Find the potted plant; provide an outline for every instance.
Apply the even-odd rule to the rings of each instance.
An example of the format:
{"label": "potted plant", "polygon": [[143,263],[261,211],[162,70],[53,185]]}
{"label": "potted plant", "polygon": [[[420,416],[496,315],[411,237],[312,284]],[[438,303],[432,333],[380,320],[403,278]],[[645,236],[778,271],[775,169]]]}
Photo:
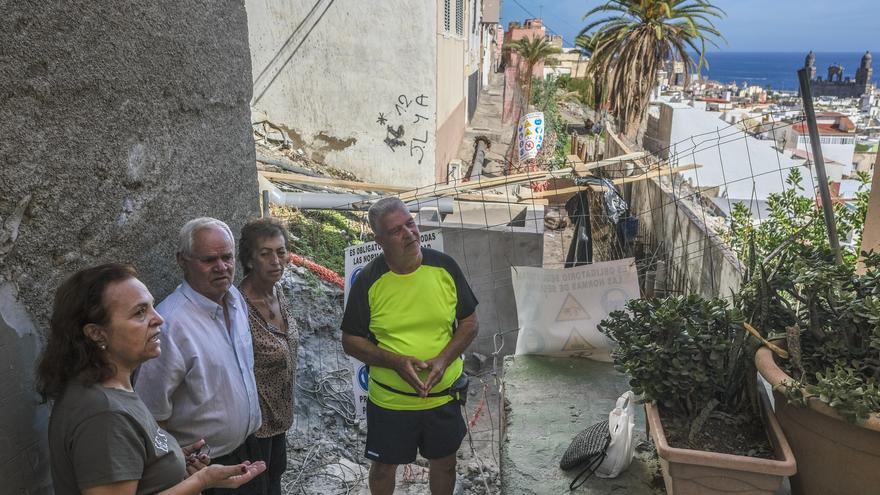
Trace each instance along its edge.
{"label": "potted plant", "polygon": [[[731,229],[726,235],[746,267],[744,281],[736,299],[747,321],[787,351],[785,358],[764,345],[755,355],[756,365],[761,375],[772,387],[775,400],[775,414],[791,445],[798,463],[798,473],[791,480],[793,494],[876,494],[880,488],[880,412],[880,288],[880,258],[869,255],[865,260],[867,274],[856,274],[857,253],[848,249],[842,252],[842,262],[837,262],[830,249],[822,211],[811,197],[796,193],[803,182],[796,168],[788,176],[789,190],[768,197],[769,215],[756,226],[745,208],[734,208]],[[862,187],[849,207],[839,202],[834,204],[836,230],[844,236],[850,233],[857,244],[863,227],[868,203],[868,191]],[[860,174],[864,185],[870,180],[866,175]]]}
{"label": "potted plant", "polygon": [[751,361],[754,349],[744,334],[742,315],[720,299],[707,300],[695,295],[663,298],[631,300],[623,311],[615,311],[599,324],[599,329],[619,345],[613,353],[616,367],[629,376],[632,389],[645,402],[649,430],[657,449],[668,493],[677,495],[745,492],[773,494],[779,487],[785,477],[795,473],[795,461],[784,435],[774,417],[758,405],[759,399],[748,382],[755,377]]}
{"label": "potted plant", "polygon": [[858,276],[853,265],[832,263],[822,252],[805,250],[801,254],[782,264],[773,277],[767,276],[745,286],[742,293],[743,307],[750,311],[756,326],[769,332],[783,330],[783,336],[778,344],[788,350],[789,358],[783,359],[765,346],[757,351],[755,360],[758,370],[774,391],[777,417],[790,441],[800,468],[798,475],[791,480],[794,494],[876,494],[880,488],[880,355],[880,254],[866,259],[867,273]]}

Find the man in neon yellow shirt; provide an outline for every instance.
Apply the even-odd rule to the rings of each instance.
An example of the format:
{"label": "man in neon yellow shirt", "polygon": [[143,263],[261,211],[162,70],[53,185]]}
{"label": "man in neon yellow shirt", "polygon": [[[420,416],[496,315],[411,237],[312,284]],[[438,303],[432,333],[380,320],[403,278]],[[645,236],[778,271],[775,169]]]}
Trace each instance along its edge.
{"label": "man in neon yellow shirt", "polygon": [[453,399],[450,389],[463,372],[461,355],[477,334],[476,308],[477,302],[459,267],[451,257],[437,251],[421,247],[419,231],[406,206],[398,198],[385,198],[375,203],[368,212],[369,222],[383,253],[366,266],[352,286],[342,322],[344,352],[369,365],[366,457],[372,460],[368,484],[373,495],[393,494],[397,465],[415,461],[417,451],[430,462],[430,488],[433,495],[452,495],[455,483],[456,453],[466,433],[466,427],[459,403]]}

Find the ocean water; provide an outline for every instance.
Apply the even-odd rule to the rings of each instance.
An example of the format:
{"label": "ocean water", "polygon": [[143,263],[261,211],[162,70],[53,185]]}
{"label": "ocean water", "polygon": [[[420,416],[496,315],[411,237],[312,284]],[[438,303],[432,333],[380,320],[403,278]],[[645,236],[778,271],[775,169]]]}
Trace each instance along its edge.
{"label": "ocean water", "polygon": [[[705,57],[710,67],[703,68],[701,72],[704,77],[724,83],[735,82],[740,86],[744,82],[754,85],[780,90],[798,90],[797,70],[803,67],[808,50],[802,53],[790,52],[708,52]],[[844,69],[844,77],[849,77],[854,80],[856,71],[859,67],[863,52],[815,52],[816,75],[826,79],[828,65],[841,64]],[[873,75],[874,84],[877,85],[880,74],[880,53],[872,53],[874,70]]]}

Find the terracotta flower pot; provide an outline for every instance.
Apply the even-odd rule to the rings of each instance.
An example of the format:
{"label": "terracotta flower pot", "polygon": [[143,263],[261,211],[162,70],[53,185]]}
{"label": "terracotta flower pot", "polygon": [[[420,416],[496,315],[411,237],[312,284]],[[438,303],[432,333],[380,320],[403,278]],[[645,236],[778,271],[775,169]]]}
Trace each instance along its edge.
{"label": "terracotta flower pot", "polygon": [[797,467],[794,456],[778,423],[772,414],[768,413],[769,408],[768,399],[762,396],[762,414],[769,438],[779,460],[774,460],[696,450],[671,447],[667,443],[657,407],[653,404],[646,404],[647,419],[650,433],[658,453],[665,483],[667,494],[674,495],[746,494],[750,495],[773,494],[779,489],[785,476],[791,476],[796,472]]}
{"label": "terracotta flower pot", "polygon": [[757,370],[774,389],[775,414],[795,454],[799,468],[798,474],[791,479],[792,495],[864,495],[880,493],[880,415],[874,413],[867,421],[857,424],[846,422],[828,405],[815,398],[811,399],[808,407],[800,407],[788,403],[783,394],[785,387],[783,383],[792,379],[775,363],[774,354],[767,347],[761,347],[755,357]]}

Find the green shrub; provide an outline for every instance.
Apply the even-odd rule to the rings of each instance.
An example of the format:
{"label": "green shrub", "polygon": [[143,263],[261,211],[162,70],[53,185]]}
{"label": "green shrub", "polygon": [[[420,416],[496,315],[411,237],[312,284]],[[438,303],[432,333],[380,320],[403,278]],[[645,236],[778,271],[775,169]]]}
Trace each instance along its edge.
{"label": "green shrub", "polygon": [[348,246],[359,242],[359,230],[360,220],[352,214],[340,212],[335,210],[312,210],[278,209],[272,212],[277,217],[287,222],[288,231],[299,239],[292,241],[290,248],[293,252],[307,257],[339,274],[344,274],[344,249]]}
{"label": "green shrub", "polygon": [[725,301],[718,299],[708,300],[695,295],[670,297],[663,299],[636,299],[629,302],[624,310],[613,312],[598,325],[599,330],[619,344],[613,354],[616,367],[631,377],[630,387],[646,401],[656,401],[665,411],[692,421],[716,408],[728,414],[749,413],[753,402],[748,395],[746,374],[751,361],[751,351],[746,348],[741,314],[735,309],[730,309]]}
{"label": "green shrub", "polygon": [[[781,362],[781,367],[795,380],[786,388],[789,400],[802,404],[814,397],[830,405],[845,419],[852,421],[866,418],[869,413],[880,411],[880,267],[880,254],[866,258],[867,274],[856,274],[858,255],[855,249],[844,249],[841,264],[835,263],[829,244],[822,211],[813,199],[795,194],[795,189],[802,189],[800,172],[794,168],[787,179],[789,190],[769,197],[770,216],[755,226],[745,208],[735,208],[730,231],[723,234],[746,266],[744,279],[735,301],[748,322],[771,338],[782,337],[787,340],[791,358]],[[863,186],[850,206],[835,204],[835,224],[842,239],[851,233],[855,244],[859,244],[867,210],[868,192]],[[868,182],[867,175],[859,174],[864,185]]]}
{"label": "green shrub", "polygon": [[570,140],[567,130],[567,124],[559,111],[558,78],[551,77],[540,81],[536,80],[532,87],[533,97],[532,99],[534,110],[543,112],[545,121],[544,148],[542,152],[545,158],[548,169],[558,169],[564,166],[567,155],[566,151]]}

